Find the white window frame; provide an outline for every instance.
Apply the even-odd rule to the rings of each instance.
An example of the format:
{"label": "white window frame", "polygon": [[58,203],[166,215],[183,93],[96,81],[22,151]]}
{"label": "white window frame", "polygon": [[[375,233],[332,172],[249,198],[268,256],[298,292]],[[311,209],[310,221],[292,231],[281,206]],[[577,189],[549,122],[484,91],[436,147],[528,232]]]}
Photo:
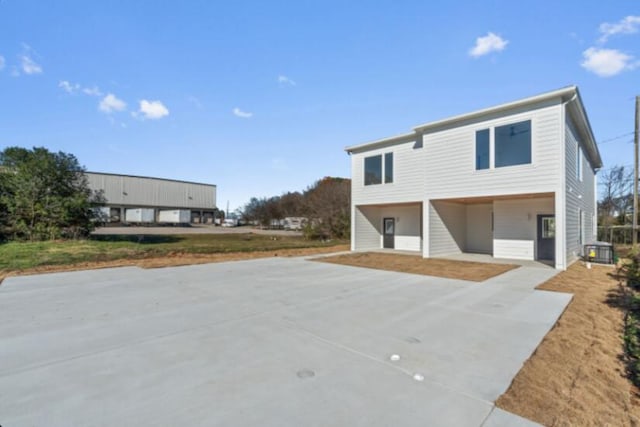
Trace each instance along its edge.
{"label": "white window frame", "polygon": [[580,146],[579,142],[576,142],[576,179],[581,182],[583,182],[583,160],[582,149]]}

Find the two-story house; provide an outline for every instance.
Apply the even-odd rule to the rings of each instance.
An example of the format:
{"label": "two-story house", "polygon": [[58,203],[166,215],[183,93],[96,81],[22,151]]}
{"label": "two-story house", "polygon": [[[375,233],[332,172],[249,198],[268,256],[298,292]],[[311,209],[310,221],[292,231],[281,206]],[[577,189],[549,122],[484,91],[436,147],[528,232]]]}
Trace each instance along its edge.
{"label": "two-story house", "polygon": [[409,133],[345,148],[351,156],[352,180],[352,225],[351,250],[362,251],[384,248],[420,252],[423,257],[440,257],[462,253],[485,253],[497,258],[533,260],[545,260],[564,270],[580,256],[584,245],[596,240],[597,204],[596,173],[603,165],[577,86],[572,86],[501,105],[417,126]]}

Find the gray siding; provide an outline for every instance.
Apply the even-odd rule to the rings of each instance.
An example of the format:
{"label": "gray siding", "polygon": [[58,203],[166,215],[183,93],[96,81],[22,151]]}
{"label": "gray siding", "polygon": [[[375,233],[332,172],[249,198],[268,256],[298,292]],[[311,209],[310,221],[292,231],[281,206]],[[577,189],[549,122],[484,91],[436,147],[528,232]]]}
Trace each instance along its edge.
{"label": "gray siding", "polygon": [[[565,192],[566,214],[566,246],[567,266],[582,254],[582,248],[579,243],[580,235],[579,225],[580,219],[580,210],[584,211],[584,243],[588,243],[596,240],[595,229],[595,217],[596,213],[595,198],[595,174],[594,170],[585,154],[583,142],[576,131],[570,115],[566,113],[565,126],[565,136],[566,188]],[[577,165],[577,158],[576,154],[577,146],[583,146],[582,159],[582,182],[577,177],[576,171]]]}
{"label": "gray siding", "polygon": [[429,234],[428,238],[430,247],[429,252],[430,257],[454,254],[463,252],[466,244],[465,240],[466,236],[466,210],[465,205],[455,203],[432,201],[429,205]]}
{"label": "gray siding", "polygon": [[352,237],[354,244],[354,250],[364,250],[379,249],[381,246],[381,221],[380,210],[374,207],[360,206],[362,207],[356,207],[355,212],[354,224],[355,226],[355,233]]}
{"label": "gray siding", "polygon": [[89,186],[93,191],[103,190],[108,204],[118,206],[154,207],[208,209],[214,209],[216,205],[216,187],[212,185],[184,182],[144,177],[104,174],[88,172],[87,175]]}
{"label": "gray siding", "polygon": [[[425,189],[430,199],[554,192],[559,188],[561,171],[561,152],[559,143],[562,139],[562,129],[560,105],[553,105],[534,108],[514,114],[476,122],[424,135],[425,165],[426,176]],[[532,164],[481,170],[475,170],[475,134],[477,130],[518,122],[525,120],[532,120]]]}
{"label": "gray siding", "polygon": [[[417,146],[416,141],[410,141],[368,151],[351,154],[352,184],[352,201],[354,205],[389,204],[400,202],[421,202],[424,197],[424,187],[425,165],[422,149]],[[365,157],[388,153],[394,153],[394,182],[375,185],[364,185],[364,161]]]}

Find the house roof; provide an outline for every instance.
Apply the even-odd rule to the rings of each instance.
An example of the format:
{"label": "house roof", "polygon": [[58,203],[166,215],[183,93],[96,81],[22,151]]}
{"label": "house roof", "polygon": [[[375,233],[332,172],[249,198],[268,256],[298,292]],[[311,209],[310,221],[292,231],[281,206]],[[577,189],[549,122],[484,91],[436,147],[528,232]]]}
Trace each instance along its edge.
{"label": "house roof", "polygon": [[602,167],[602,160],[577,86],[569,86],[560,89],[483,109],[430,122],[414,127],[413,132],[351,146],[344,148],[349,153],[366,149],[370,149],[389,144],[404,142],[416,139],[422,134],[435,129],[444,127],[494,114],[503,112],[551,100],[558,99],[567,105],[567,110],[571,115],[575,124],[585,143],[587,152],[595,169]]}

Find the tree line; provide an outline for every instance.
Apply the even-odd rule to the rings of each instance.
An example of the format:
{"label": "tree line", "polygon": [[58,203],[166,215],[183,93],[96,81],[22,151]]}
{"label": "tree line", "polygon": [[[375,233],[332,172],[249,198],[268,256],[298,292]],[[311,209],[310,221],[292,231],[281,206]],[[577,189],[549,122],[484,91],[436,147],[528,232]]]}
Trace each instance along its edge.
{"label": "tree line", "polygon": [[350,232],[351,180],[343,178],[326,177],[317,181],[302,192],[288,192],[281,195],[267,198],[252,198],[240,211],[240,215],[245,221],[257,223],[264,226],[270,226],[274,221],[278,222],[288,217],[302,217],[306,220],[303,230],[306,237],[313,238],[349,238]]}

